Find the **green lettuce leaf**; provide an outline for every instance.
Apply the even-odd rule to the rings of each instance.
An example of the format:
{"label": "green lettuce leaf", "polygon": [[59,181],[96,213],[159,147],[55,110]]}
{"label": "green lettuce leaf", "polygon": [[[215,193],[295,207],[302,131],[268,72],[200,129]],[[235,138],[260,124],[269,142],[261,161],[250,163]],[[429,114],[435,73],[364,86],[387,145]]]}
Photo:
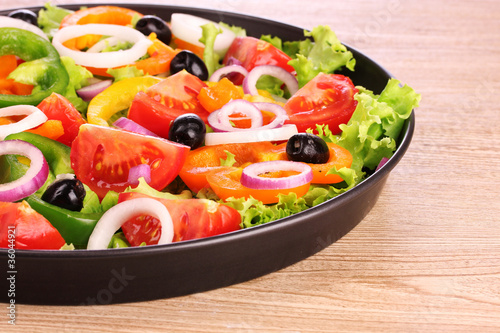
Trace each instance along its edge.
{"label": "green lettuce leaf", "polygon": [[309,39],[304,40],[294,44],[286,43],[286,52],[296,52],[291,55],[293,59],[288,63],[295,68],[300,88],[321,72],[328,73],[332,73],[336,70],[346,66],[349,70],[354,70],[355,60],[352,54],[338,39],[334,32],[327,26],[317,26],[311,32],[304,31],[305,37],[312,37],[314,42]]}
{"label": "green lettuce leaf", "polygon": [[356,172],[358,179],[362,180],[364,176],[364,168],[374,170],[383,157],[390,158],[396,148],[396,142],[405,120],[411,115],[411,110],[418,106],[421,96],[408,86],[402,86],[398,80],[391,79],[381,94],[377,96],[370,91],[362,87],[356,87],[360,90],[354,97],[358,103],[356,108],[349,122],[340,126],[343,132],[339,135],[333,135],[327,127],[320,126],[316,127],[320,137],[329,142],[333,142],[349,150],[353,157],[352,169]]}
{"label": "green lettuce leaf", "polygon": [[202,36],[199,41],[205,45],[203,56],[203,61],[204,61],[209,73],[209,76],[218,68],[222,65],[219,64],[219,57],[214,50],[215,40],[218,34],[222,33],[222,30],[217,28],[213,23],[209,23],[201,26],[202,30]]}
{"label": "green lettuce leaf", "polygon": [[123,232],[116,232],[112,237],[109,244],[108,243],[108,248],[125,248],[130,247],[130,244],[126,238]]}
{"label": "green lettuce leaf", "polygon": [[94,213],[103,213],[105,212],[118,203],[118,193],[114,191],[109,191],[101,201],[96,193],[89,188],[85,183],[84,186],[86,193],[83,203],[83,207],[81,213],[91,214]]}
{"label": "green lettuce leaf", "polygon": [[304,198],[298,198],[294,192],[288,195],[279,194],[279,202],[273,205],[265,205],[260,201],[253,198],[248,199],[242,198],[237,199],[233,198],[229,198],[225,204],[238,210],[242,218],[241,227],[246,228],[266,223],[275,220],[289,216],[309,208],[306,204]]}
{"label": "green lettuce leaf", "polygon": [[114,83],[124,79],[136,77],[144,76],[144,71],[134,66],[124,66],[126,67],[112,68],[111,68],[107,70],[107,74],[112,75],[114,79]]}
{"label": "green lettuce leaf", "polygon": [[51,5],[48,1],[43,8],[39,12],[37,21],[38,25],[51,40],[54,34],[59,28],[60,24],[64,17],[74,12],[73,11]]}
{"label": "green lettuce leaf", "polygon": [[139,180],[139,184],[135,187],[130,186],[124,190],[124,193],[131,192],[135,192],[145,194],[154,197],[168,199],[192,199],[192,192],[187,190],[183,191],[179,194],[174,194],[167,192],[162,192],[155,189],[148,185],[144,178],[142,176]]}
{"label": "green lettuce leaf", "polygon": [[75,91],[88,84],[88,79],[93,77],[93,74],[84,67],[76,64],[73,59],[69,57],[64,56],[60,58],[69,75],[70,81],[64,95],[75,107],[80,113],[85,114],[88,106],[88,102],[83,101],[78,95]]}
{"label": "green lettuce leaf", "polygon": [[232,31],[235,35],[237,37],[245,37],[247,36],[246,31],[244,28],[237,26],[230,25],[223,22],[219,22],[218,25],[222,27]]}
{"label": "green lettuce leaf", "polygon": [[226,159],[220,158],[220,165],[223,166],[232,167],[236,161],[235,159],[235,155],[230,152],[226,150],[225,149],[226,157],[227,155]]}

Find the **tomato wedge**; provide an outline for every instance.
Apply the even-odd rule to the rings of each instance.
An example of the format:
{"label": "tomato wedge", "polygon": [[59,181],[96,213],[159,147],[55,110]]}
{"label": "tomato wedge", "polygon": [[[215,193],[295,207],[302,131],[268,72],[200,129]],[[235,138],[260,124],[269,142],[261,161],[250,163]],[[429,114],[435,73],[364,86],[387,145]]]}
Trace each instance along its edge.
{"label": "tomato wedge", "polygon": [[167,138],[171,121],[183,114],[188,113],[192,113],[196,114],[206,123],[209,114],[198,101],[197,97],[201,89],[207,86],[205,83],[195,76],[184,70],[175,74],[148,88],[144,93],[140,93],[135,96],[128,113],[128,118],[148,129],[161,137]]}
{"label": "tomato wedge", "polygon": [[79,128],[82,125],[86,123],[79,111],[71,104],[71,102],[61,95],[56,93],[52,93],[37,106],[47,116],[49,120],[59,120],[61,123],[64,130],[64,134],[58,137],[56,140],[66,145],[71,146],[71,144],[78,134]]}
{"label": "tomato wedge", "polygon": [[[174,226],[174,242],[208,237],[238,230],[240,229],[241,217],[238,211],[230,207],[211,200],[203,199],[184,199],[174,200],[154,198],[164,204],[168,210],[172,218]],[[122,225],[122,230],[129,243],[133,246],[138,246],[144,243],[148,245],[157,244],[161,234],[161,227],[158,220],[150,216],[138,216],[128,221]],[[129,193],[121,193],[119,197],[119,202],[142,197],[151,197],[145,194],[128,192]]]}
{"label": "tomato wedge", "polygon": [[320,73],[291,97],[284,106],[289,118],[286,123],[295,124],[300,132],[305,132],[309,127],[316,131],[316,124],[322,124],[327,125],[334,135],[341,132],[339,125],[347,123],[351,117],[356,107],[357,101],[353,97],[358,91],[348,77],[338,74],[330,74]]}
{"label": "tomato wedge", "polygon": [[[53,249],[58,250],[66,243],[58,231],[51,225],[49,221],[40,214],[33,210],[25,200],[19,203],[0,202],[0,248],[10,248],[11,243],[14,249]],[[11,230],[15,230],[15,236],[8,236],[13,234]]]}
{"label": "tomato wedge", "polygon": [[[225,55],[223,63],[227,64],[229,60],[233,58],[241,62],[242,66],[249,71],[255,67],[261,65],[275,65],[283,68],[291,73],[295,71],[295,69],[287,63],[292,59],[288,55],[268,42],[252,37],[236,37]],[[242,83],[243,79],[238,74],[239,78],[233,82],[238,85]]]}
{"label": "tomato wedge", "polygon": [[[277,203],[279,200],[278,194],[286,194],[295,193],[299,197],[303,196],[309,191],[310,183],[287,189],[268,189],[264,190],[260,189],[253,189],[243,186],[240,181],[243,168],[230,167],[216,169],[206,175],[206,179],[212,189],[220,199],[226,200],[231,197],[238,198],[244,198],[248,199],[252,197],[263,202],[265,204]],[[283,176],[287,176],[287,174],[283,174]]]}
{"label": "tomato wedge", "polygon": [[70,156],[71,164],[77,178],[89,186],[101,199],[110,190],[121,192],[131,184],[127,181],[130,168],[142,164],[148,164],[151,169],[151,181],[149,185],[155,189],[160,190],[167,186],[178,174],[185,160],[190,148],[164,139],[142,135],[111,128],[85,124],[80,127],[80,131],[73,143]]}

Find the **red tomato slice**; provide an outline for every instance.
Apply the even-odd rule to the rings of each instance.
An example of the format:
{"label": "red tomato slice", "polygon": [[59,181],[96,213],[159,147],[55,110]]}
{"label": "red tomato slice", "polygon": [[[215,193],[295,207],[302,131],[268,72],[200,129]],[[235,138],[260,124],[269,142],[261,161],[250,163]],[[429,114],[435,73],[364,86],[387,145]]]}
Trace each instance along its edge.
{"label": "red tomato slice", "polygon": [[[238,211],[230,207],[211,200],[199,199],[167,200],[169,199],[154,198],[166,206],[173,220],[174,228],[174,242],[208,237],[234,231],[240,229],[241,217]],[[150,216],[139,216],[128,221],[122,225],[122,230],[129,243],[134,246],[138,246],[145,242],[148,245],[157,244],[161,234],[161,228],[158,220]],[[121,193],[119,197],[119,202],[142,197],[151,197],[145,194],[128,192],[129,193]]]}
{"label": "red tomato slice", "polygon": [[148,88],[145,93],[136,94],[127,117],[162,137],[167,138],[171,121],[183,114],[188,113],[196,113],[206,123],[209,114],[198,101],[197,97],[202,88],[206,87],[206,84],[197,77],[185,71],[181,71]]}
{"label": "red tomato slice", "polygon": [[86,123],[79,111],[64,97],[61,94],[53,93],[43,100],[37,107],[46,114],[49,120],[60,120],[64,129],[64,134],[57,138],[58,141],[66,145],[71,146],[71,144],[78,134],[79,129],[81,125]]}
{"label": "red tomato slice", "polygon": [[101,199],[110,190],[121,192],[130,185],[128,178],[130,168],[142,164],[148,164],[151,169],[151,181],[149,185],[155,189],[160,190],[167,186],[177,175],[183,164],[190,149],[189,147],[166,140],[111,128],[87,124],[81,126],[80,131],[73,143],[70,156],[72,167],[75,172],[76,177],[89,186]]}
{"label": "red tomato slice", "polygon": [[[252,37],[236,37],[225,56],[223,63],[226,65],[230,58],[234,58],[241,62],[242,66],[249,71],[257,66],[264,65],[275,65],[283,68],[291,73],[295,71],[295,69],[287,63],[292,59],[288,55],[268,42]],[[235,84],[241,84],[243,80],[241,77],[240,79],[235,81]]]}
{"label": "red tomato slice", "polygon": [[140,92],[135,95],[128,113],[128,118],[148,129],[163,138],[168,138],[168,134],[171,122],[186,112],[182,109],[170,108],[153,99],[144,92]]}
{"label": "red tomato slice", "polygon": [[[9,240],[15,239],[14,249],[54,249],[58,250],[66,243],[58,231],[51,225],[49,221],[30,207],[26,201],[20,203],[0,202],[0,248],[10,248],[10,244]],[[15,228],[15,236],[9,236]]]}
{"label": "red tomato slice", "polygon": [[328,74],[320,73],[292,96],[284,106],[290,119],[285,123],[295,124],[300,132],[304,132],[309,128],[316,129],[316,124],[323,124],[328,125],[333,134],[337,134],[341,132],[338,125],[347,123],[351,117],[356,107],[357,101],[353,97],[358,91],[348,77],[337,74]]}

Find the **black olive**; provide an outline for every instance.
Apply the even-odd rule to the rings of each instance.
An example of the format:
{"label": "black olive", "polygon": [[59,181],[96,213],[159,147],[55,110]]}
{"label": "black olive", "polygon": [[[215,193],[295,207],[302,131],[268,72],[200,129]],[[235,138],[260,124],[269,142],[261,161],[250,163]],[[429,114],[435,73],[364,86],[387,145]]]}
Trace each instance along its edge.
{"label": "black olive", "polygon": [[83,207],[83,201],[86,194],[85,188],[80,180],[76,179],[60,179],[52,183],[46,190],[42,196],[42,200],[43,200],[53,205],[73,211],[80,211]]}
{"label": "black olive", "polygon": [[10,12],[8,15],[10,17],[22,20],[33,25],[38,26],[37,21],[37,16],[33,11],[25,9],[21,9]]}
{"label": "black olive", "polygon": [[185,69],[188,72],[196,76],[201,80],[204,81],[208,80],[208,70],[203,60],[191,51],[183,50],[176,55],[171,61],[170,66],[170,73],[174,74],[181,71]]}
{"label": "black olive", "polygon": [[206,128],[205,124],[201,118],[197,115],[193,113],[187,113],[177,117],[171,124],[169,131],[168,139],[175,142],[186,145],[194,149],[200,147],[204,140],[206,132]]}
{"label": "black olive", "polygon": [[170,28],[167,23],[160,18],[156,16],[152,15],[146,15],[139,19],[136,24],[135,29],[139,31],[148,37],[151,33],[156,33],[158,39],[167,45],[170,44],[172,34]]}
{"label": "black olive", "polygon": [[322,164],[328,162],[330,155],[328,146],[324,140],[315,135],[307,133],[300,133],[292,136],[287,142],[286,149],[287,156],[289,160],[316,164]]}

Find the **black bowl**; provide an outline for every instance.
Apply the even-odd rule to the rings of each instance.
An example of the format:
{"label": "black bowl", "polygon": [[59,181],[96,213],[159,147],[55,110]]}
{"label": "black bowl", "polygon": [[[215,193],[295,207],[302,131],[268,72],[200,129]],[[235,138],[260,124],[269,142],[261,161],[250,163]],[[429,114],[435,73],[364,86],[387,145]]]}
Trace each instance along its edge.
{"label": "black bowl", "polygon": [[[249,280],[281,269],[313,255],[336,241],[353,229],[368,213],[375,204],[390,173],[404,155],[412,138],[415,120],[413,114],[406,122],[399,140],[397,151],[385,165],[353,189],[324,203],[292,216],[251,228],[209,238],[142,248],[114,249],[102,251],[60,251],[16,250],[15,255],[15,273],[6,272],[7,276],[15,275],[15,303],[68,305],[89,304],[104,304],[143,301],[180,296],[227,286]],[[298,40],[304,38],[302,28],[260,18],[240,14],[196,8],[134,4],[120,4],[146,14],[154,14],[168,21],[172,13],[181,12],[244,27],[249,35],[257,37],[270,33],[285,40]],[[382,67],[352,47],[348,47],[353,53],[357,62],[355,72],[346,72],[356,85],[361,85],[377,93],[382,91],[391,75]],[[12,297],[8,295],[11,280],[2,279],[0,301],[9,302]],[[0,249],[0,260],[7,264],[8,250]],[[77,9],[82,5],[73,5],[66,8]],[[0,15],[6,15],[9,11],[2,11]],[[38,11],[39,7],[30,9]]]}

